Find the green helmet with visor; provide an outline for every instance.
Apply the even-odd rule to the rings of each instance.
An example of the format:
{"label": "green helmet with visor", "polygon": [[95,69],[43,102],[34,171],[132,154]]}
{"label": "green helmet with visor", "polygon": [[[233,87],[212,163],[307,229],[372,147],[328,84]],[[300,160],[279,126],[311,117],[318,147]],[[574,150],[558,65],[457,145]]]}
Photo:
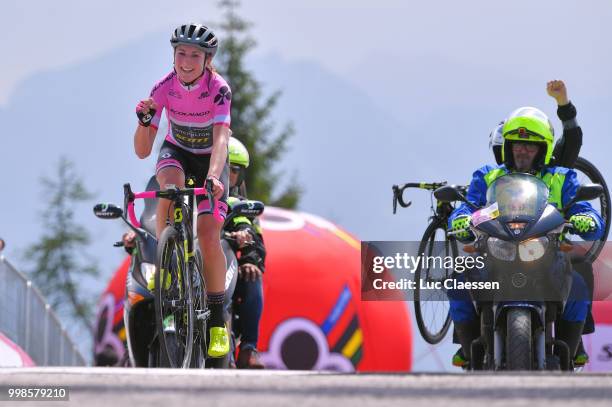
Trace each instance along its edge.
{"label": "green helmet with visor", "polygon": [[550,163],[553,152],[554,129],[548,117],[539,109],[532,107],[521,107],[510,114],[503,127],[502,131],[503,137],[502,160],[508,168],[512,169],[515,167],[514,158],[512,152],[512,144],[517,143],[536,143],[541,145],[539,152],[534,161],[535,168],[538,169]]}

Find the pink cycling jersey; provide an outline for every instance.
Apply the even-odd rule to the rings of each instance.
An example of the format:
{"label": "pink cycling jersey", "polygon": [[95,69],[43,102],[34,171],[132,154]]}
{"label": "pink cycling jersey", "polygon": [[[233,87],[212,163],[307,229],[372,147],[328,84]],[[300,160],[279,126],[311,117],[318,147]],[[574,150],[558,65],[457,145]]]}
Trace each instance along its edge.
{"label": "pink cycling jersey", "polygon": [[231,91],[225,80],[219,74],[208,71],[195,83],[188,87],[182,84],[174,71],[167,75],[154,86],[150,95],[158,106],[151,125],[158,129],[163,108],[165,109],[168,122],[168,132],[166,136],[167,141],[187,151],[197,154],[210,154],[212,150],[213,140],[212,130],[214,125],[230,126],[230,117]]}

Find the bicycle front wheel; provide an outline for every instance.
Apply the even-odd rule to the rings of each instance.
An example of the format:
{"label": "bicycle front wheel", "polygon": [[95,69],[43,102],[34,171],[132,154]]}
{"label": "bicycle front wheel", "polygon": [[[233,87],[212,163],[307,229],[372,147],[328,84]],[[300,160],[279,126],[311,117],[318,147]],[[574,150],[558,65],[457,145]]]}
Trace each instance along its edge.
{"label": "bicycle front wheel", "polygon": [[174,226],[168,226],[163,230],[158,244],[157,259],[157,266],[155,278],[155,309],[158,340],[162,352],[172,368],[188,368],[192,357],[194,334],[194,314],[191,284],[191,273],[190,266],[185,260],[183,250],[183,242]]}
{"label": "bicycle front wheel", "polygon": [[[420,287],[433,287],[437,285],[443,286],[444,280],[450,278],[453,272],[452,268],[445,268],[443,262],[437,261],[426,261],[422,260],[415,271],[415,280],[414,303],[417,325],[424,340],[431,344],[437,344],[444,338],[450,326],[450,305],[444,289],[424,289]],[[447,235],[445,220],[436,219],[430,223],[425,232],[419,246],[418,255],[431,258],[440,258],[445,260],[449,257],[454,258],[458,256],[457,241],[452,237]]]}
{"label": "bicycle front wheel", "polygon": [[207,352],[207,322],[209,318],[210,312],[207,308],[205,295],[206,291],[205,283],[203,279],[201,271],[202,265],[202,259],[199,250],[196,249],[195,256],[191,262],[194,266],[192,276],[192,290],[193,306],[195,318],[194,323],[194,345],[191,363],[191,367],[196,368],[201,368],[205,367],[205,363]]}

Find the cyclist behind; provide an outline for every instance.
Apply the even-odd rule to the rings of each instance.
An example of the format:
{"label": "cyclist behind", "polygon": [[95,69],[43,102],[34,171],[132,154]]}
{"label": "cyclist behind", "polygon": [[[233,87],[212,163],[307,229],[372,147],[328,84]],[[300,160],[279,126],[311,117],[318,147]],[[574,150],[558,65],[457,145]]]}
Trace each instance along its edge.
{"label": "cyclist behind", "polygon": [[[157,181],[163,190],[169,184],[184,188],[186,173],[196,176],[196,186],[202,186],[205,180],[211,184],[214,196],[213,215],[203,215],[202,212],[209,210],[208,200],[201,196],[197,197],[198,218],[197,223],[197,233],[204,260],[204,277],[207,289],[207,305],[211,312],[208,353],[209,357],[221,357],[229,353],[229,342],[223,314],[225,271],[225,260],[219,239],[221,227],[227,212],[228,180],[229,169],[227,148],[229,136],[231,92],[226,82],[215,70],[212,64],[218,45],[218,39],[210,29],[203,25],[190,23],[180,26],[174,30],[170,40],[174,53],[174,69],[153,87],[149,98],[141,100],[135,108],[139,123],[134,136],[135,153],[142,160],[150,155],[158,129],[162,111],[165,109],[168,122],[168,131],[158,157],[156,169]],[[165,226],[171,202],[160,198],[157,209],[157,238]]]}
{"label": "cyclist behind", "polygon": [[[264,365],[259,358],[257,347],[259,328],[259,323],[263,307],[263,299],[262,278],[266,253],[260,226],[257,219],[252,219],[243,216],[234,218],[230,224],[226,226],[226,231],[236,240],[232,247],[236,252],[238,258],[240,278],[237,283],[234,294],[234,301],[237,307],[238,323],[241,336],[240,348],[236,364],[237,368],[258,369],[263,369]],[[234,137],[230,137],[229,143],[230,181],[230,195],[228,202],[231,207],[242,200],[246,199],[246,190],[244,182],[245,172],[249,165],[249,153],[245,146]]]}
{"label": "cyclist behind", "polygon": [[[567,96],[567,88],[562,80],[552,80],[547,83],[547,93],[557,101],[557,114],[563,125],[563,133],[561,138],[556,142],[551,161],[551,165],[569,168],[574,168],[576,160],[579,154],[582,143],[582,131],[576,120],[576,109]],[[497,164],[502,164],[502,146],[503,142],[502,129],[505,121],[501,121],[491,132],[489,138],[489,146],[493,152]]]}
{"label": "cyclist behind", "polygon": [[[574,171],[563,167],[554,166],[550,164],[553,151],[553,131],[550,122],[544,113],[534,107],[522,107],[513,112],[506,121],[503,127],[502,164],[496,166],[486,165],[475,171],[467,193],[467,199],[476,206],[481,207],[486,203],[486,190],[493,181],[509,172],[518,172],[531,173],[545,182],[550,191],[549,202],[560,210],[574,197],[579,184]],[[579,344],[589,306],[588,289],[583,278],[572,270],[572,284],[568,299],[558,326],[558,338],[567,343],[570,349],[570,354],[573,360]],[[450,313],[462,348],[453,356],[453,365],[464,366],[469,363],[471,342],[479,336],[479,324],[467,290],[449,290]],[[565,215],[573,226],[576,233],[586,240],[595,240],[601,238],[603,231],[603,220],[588,202],[577,202],[569,208]],[[469,206],[463,203],[455,209],[449,218],[449,228],[457,232],[456,237],[462,241],[468,241],[474,238],[469,228],[472,210]]]}

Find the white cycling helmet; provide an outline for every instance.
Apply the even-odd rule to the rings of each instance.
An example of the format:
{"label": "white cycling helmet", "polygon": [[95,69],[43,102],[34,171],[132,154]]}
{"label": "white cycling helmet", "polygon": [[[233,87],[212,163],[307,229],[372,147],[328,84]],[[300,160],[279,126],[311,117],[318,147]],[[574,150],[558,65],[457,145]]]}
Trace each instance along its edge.
{"label": "white cycling helmet", "polygon": [[212,57],[214,57],[217,51],[218,45],[218,40],[212,30],[201,24],[191,23],[182,25],[176,28],[173,33],[170,40],[172,47],[175,48],[180,44],[191,45],[196,47]]}
{"label": "white cycling helmet", "polygon": [[503,127],[505,123],[505,120],[499,123],[491,132],[489,136],[489,147],[493,152],[497,164],[502,164],[502,157],[503,135]]}

